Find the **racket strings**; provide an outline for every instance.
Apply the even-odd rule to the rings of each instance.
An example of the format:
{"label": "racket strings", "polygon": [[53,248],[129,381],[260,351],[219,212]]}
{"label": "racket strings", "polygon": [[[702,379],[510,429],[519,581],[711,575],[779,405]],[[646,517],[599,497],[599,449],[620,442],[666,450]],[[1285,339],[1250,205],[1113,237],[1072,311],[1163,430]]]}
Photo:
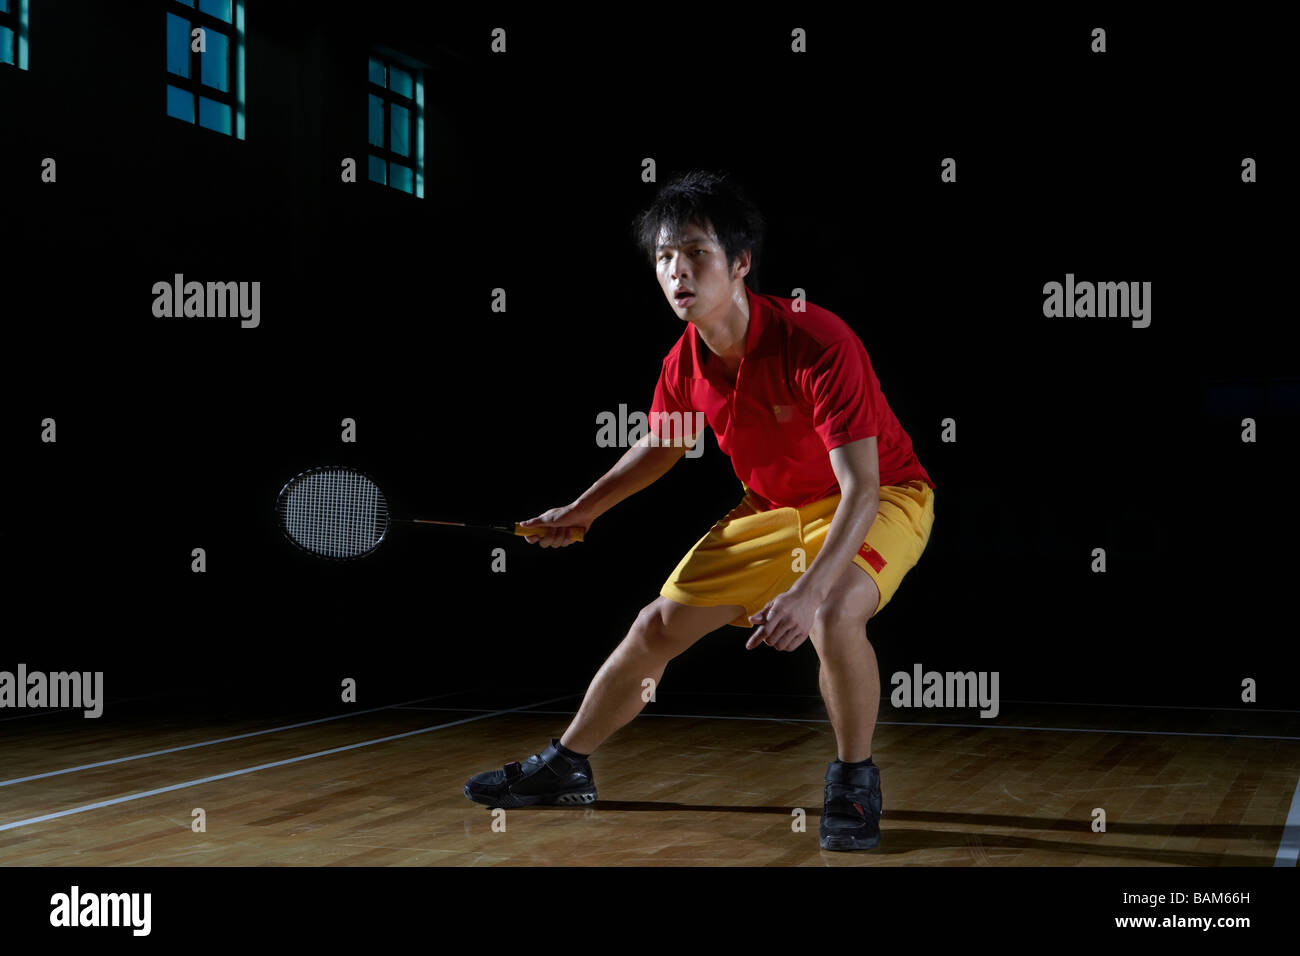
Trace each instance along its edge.
{"label": "racket strings", "polygon": [[363,475],[342,469],[327,469],[301,476],[287,491],[282,504],[282,518],[286,531],[301,547],[319,554],[339,558],[355,557],[374,549],[388,528],[388,512],[385,498],[376,485]]}

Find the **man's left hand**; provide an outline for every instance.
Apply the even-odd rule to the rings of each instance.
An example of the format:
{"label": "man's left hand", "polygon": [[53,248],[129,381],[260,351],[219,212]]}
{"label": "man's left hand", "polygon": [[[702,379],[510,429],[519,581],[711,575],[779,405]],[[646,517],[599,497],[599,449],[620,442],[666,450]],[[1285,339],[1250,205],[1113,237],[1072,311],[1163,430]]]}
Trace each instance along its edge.
{"label": "man's left hand", "polygon": [[794,651],[809,637],[821,601],[813,594],[805,592],[797,584],[771,601],[748,619],[757,626],[746,644],[746,650],[751,650],[764,642],[778,651]]}

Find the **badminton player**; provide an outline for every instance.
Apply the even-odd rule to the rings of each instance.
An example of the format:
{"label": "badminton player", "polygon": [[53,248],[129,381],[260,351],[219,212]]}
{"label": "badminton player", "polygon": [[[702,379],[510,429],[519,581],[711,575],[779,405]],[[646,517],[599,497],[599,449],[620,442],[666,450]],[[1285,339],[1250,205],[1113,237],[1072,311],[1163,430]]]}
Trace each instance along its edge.
{"label": "badminton player", "polygon": [[863,343],[838,316],[811,303],[754,292],[745,282],[762,242],[763,218],[737,186],[725,177],[694,170],[665,185],[635,225],[638,242],[651,262],[668,305],[686,328],[663,362],[651,409],[651,434],[575,500],[522,523],[540,528],[525,540],[547,549],[573,544],[573,528],[588,529],[603,513],[666,474],[702,436],[689,433],[697,411],[702,412],[743,486],[742,500],[690,549],[594,677],[582,703],[563,735],[526,760],[474,776],[464,787],[469,799],[494,807],[592,803],[597,792],[589,755],[643,709],[643,680],[661,681],[667,663],[725,624],[751,629],[744,647],[790,653],[810,639],[819,658],[819,684],[835,734],[838,753],[825,774],[819,845],[828,850],[870,849],[880,844],[881,776],[872,759],[872,739],[881,692],[877,658],[865,631],[868,620],[886,605],[927,545],[934,517],[934,486],[884,396]]}

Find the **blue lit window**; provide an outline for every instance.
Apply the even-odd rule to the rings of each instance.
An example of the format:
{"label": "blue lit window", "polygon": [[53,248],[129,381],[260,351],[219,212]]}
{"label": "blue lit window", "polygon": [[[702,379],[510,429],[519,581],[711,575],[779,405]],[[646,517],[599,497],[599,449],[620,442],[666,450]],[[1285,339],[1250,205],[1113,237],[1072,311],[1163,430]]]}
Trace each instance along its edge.
{"label": "blue lit window", "polygon": [[369,55],[368,74],[368,176],[371,181],[397,189],[420,198],[424,197],[424,116],[424,83],[422,70],[387,53],[374,52]]}
{"label": "blue lit window", "polygon": [[[166,115],[241,139],[245,139],[244,46],[244,0],[168,0],[165,21]],[[195,29],[203,29],[204,48],[201,52],[193,49]]]}
{"label": "blue lit window", "polygon": [[23,70],[28,69],[28,0],[0,0],[0,65],[11,65]]}

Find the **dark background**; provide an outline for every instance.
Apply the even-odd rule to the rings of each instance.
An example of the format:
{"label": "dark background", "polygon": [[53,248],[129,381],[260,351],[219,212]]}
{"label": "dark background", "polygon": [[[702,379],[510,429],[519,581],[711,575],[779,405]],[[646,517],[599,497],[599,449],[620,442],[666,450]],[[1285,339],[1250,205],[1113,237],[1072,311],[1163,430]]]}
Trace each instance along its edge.
{"label": "dark background", "polygon": [[[778,20],[743,11],[714,19],[676,8],[532,18],[446,13],[442,5],[247,2],[247,138],[243,142],[164,116],[163,3],[33,2],[30,70],[0,67],[3,439],[10,517],[4,524],[2,669],[105,670],[109,697],[177,691],[235,709],[336,702],[341,678],[357,677],[365,706],[472,687],[580,691],[687,548],[739,499],[740,485],[715,444],[597,522],[585,544],[551,552],[487,532],[409,528],[363,561],[333,566],[298,553],[279,536],[271,507],[283,482],[314,464],[350,463],[377,477],[399,515],[516,521],[572,500],[622,454],[595,446],[598,412],[648,408],[661,359],[683,330],[628,238],[628,224],[658,186],[641,182],[641,159],[654,157],[660,182],[690,166],[730,170],[758,201],[771,225],[756,288],[787,297],[798,286],[862,336],[888,399],[937,486],[933,539],[884,614],[868,626],[886,683],[893,670],[999,670],[1003,698],[1233,706],[1245,676],[1258,679],[1260,707],[1295,706],[1293,495],[1300,381],[1279,231],[1288,232],[1276,26],[1225,22],[1146,25],[1116,17],[845,19],[800,9]],[[366,183],[366,55],[380,43],[426,62],[426,198]],[[669,667],[666,687],[722,693],[816,693],[816,653],[743,652],[746,630],[724,628]],[[261,325],[152,317],[152,286],[179,271],[188,279],[262,282]],[[1083,281],[1152,281],[1152,321],[1044,319],[1042,286],[1070,272]],[[1094,25],[1108,27],[1109,53],[1087,52]],[[809,54],[789,52],[791,27],[808,29]],[[1257,159],[1261,183],[1240,183],[1242,157]],[[342,158],[356,158],[362,182],[340,182]],[[507,54],[489,52],[492,27],[507,27]],[[937,179],[945,156],[958,159],[957,184]],[[57,419],[58,443],[40,443],[40,420]],[[39,182],[45,156],[58,160],[57,184]],[[191,548],[206,548],[208,572],[191,573]],[[1238,440],[1245,416],[1258,420],[1258,442]],[[342,418],[357,420],[357,444],[340,442]],[[1108,572],[1090,572],[1092,548],[1106,548]],[[490,311],[493,288],[507,289],[508,312]],[[493,548],[507,549],[507,573],[491,572]],[[957,443],[939,440],[946,418],[956,420]]]}

